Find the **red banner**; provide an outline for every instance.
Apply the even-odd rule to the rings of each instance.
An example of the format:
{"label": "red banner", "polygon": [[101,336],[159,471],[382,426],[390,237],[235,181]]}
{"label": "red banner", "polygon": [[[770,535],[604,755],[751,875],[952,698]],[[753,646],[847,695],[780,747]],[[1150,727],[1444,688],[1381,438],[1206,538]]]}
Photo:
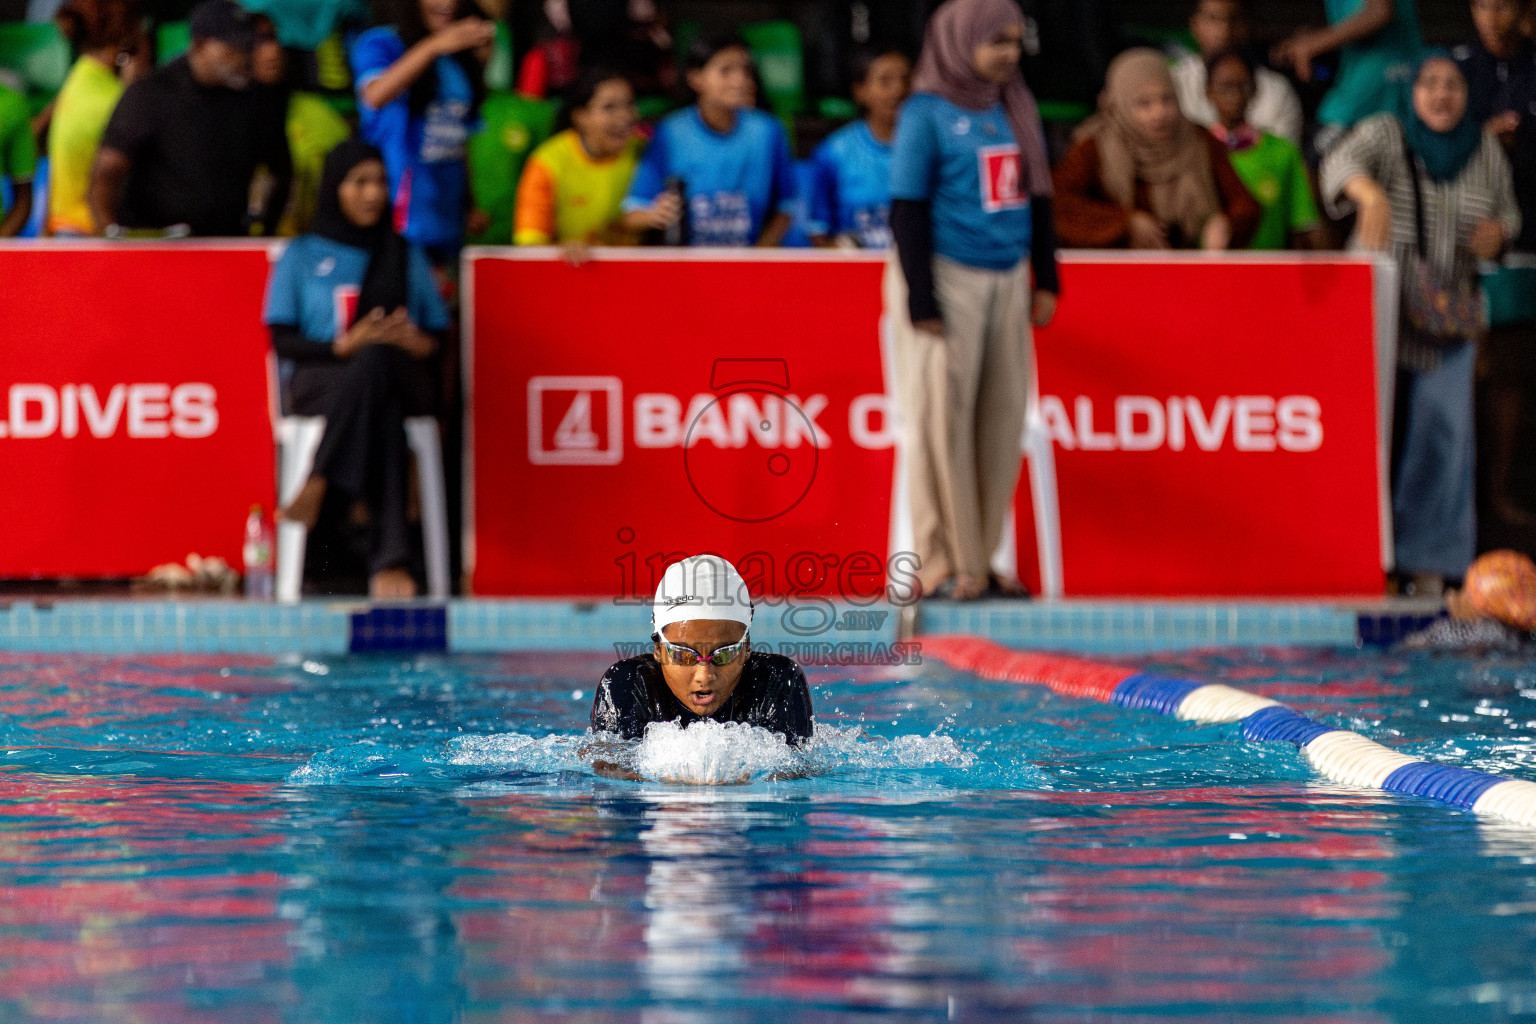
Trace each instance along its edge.
{"label": "red banner", "polygon": [[[524,595],[645,595],[664,565],[684,551],[715,550],[740,562],[760,592],[902,597],[913,568],[897,549],[902,517],[891,499],[897,433],[881,353],[880,261],[868,255],[608,252],[580,268],[528,251],[478,250],[466,260],[466,343],[471,361],[470,553],[477,592]],[[1058,554],[1067,595],[1346,595],[1379,593],[1383,560],[1380,367],[1390,370],[1382,267],[1356,258],[1117,258],[1080,254],[1067,258],[1058,323],[1037,337],[1041,397],[1037,426],[1055,460],[1042,482],[1060,513]],[[26,244],[0,247],[7,285],[0,306],[6,327],[0,390],[0,508],[7,522],[0,577],[131,575],[194,551],[238,561],[242,525],[250,504],[273,505],[266,335],[258,317],[269,258],[260,244]],[[1021,488],[1017,540],[1024,577],[1039,582],[1029,488]]]}
{"label": "red banner", "polygon": [[[664,565],[687,551],[712,550],[737,560],[760,592],[902,596],[912,568],[895,547],[891,497],[895,434],[881,353],[880,261],[862,254],[606,253],[580,268],[529,251],[475,250],[466,257],[466,328],[472,398],[471,562],[476,593],[529,595],[647,595]],[[1036,338],[1042,396],[1038,426],[1053,439],[1064,582],[1068,595],[1347,595],[1380,593],[1383,548],[1377,388],[1380,268],[1353,258],[1104,258],[1080,254],[1066,261],[1059,321]],[[1021,570],[1038,585],[1028,487],[1017,516]]]}
{"label": "red banner", "polygon": [[[1349,258],[1145,259],[1077,255],[1063,266],[1063,296],[1055,325],[1038,336],[1042,426],[1055,445],[1065,592],[1074,596],[1251,595],[1380,595],[1383,585],[1377,337],[1377,266]],[[1018,505],[1019,551],[1032,551],[1034,533],[1026,489]],[[1031,558],[1020,559],[1031,577]]]}
{"label": "red banner", "polygon": [[466,333],[472,357],[472,581],[477,594],[649,596],[665,565],[687,553],[712,549],[738,562],[754,591],[882,595],[889,533],[893,437],[878,351],[881,265],[876,261],[700,253],[664,258],[606,253],[580,266],[494,249],[466,260]]}
{"label": "red banner", "polygon": [[221,556],[239,568],[244,522],[252,503],[272,509],[274,486],[266,333],[259,317],[269,258],[264,245],[20,243],[0,247],[0,321],[4,326],[0,380],[0,515],[6,525],[0,548],[0,577],[131,576],[192,553]]}

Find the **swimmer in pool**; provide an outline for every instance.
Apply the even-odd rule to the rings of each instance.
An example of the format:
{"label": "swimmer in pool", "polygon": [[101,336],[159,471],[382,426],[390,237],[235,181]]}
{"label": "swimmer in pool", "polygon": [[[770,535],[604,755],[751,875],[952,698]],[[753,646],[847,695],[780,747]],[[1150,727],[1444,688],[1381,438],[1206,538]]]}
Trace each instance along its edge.
{"label": "swimmer in pool", "polygon": [[[618,661],[604,675],[597,688],[590,718],[592,730],[638,740],[651,722],[671,721],[686,726],[705,720],[746,723],[778,733],[795,746],[811,737],[814,723],[809,688],[802,670],[790,657],[751,650],[750,631],[754,607],[736,567],[718,556],[697,555],[672,564],[665,572],[652,607],[652,652]],[[630,776],[616,765],[596,760],[593,766],[602,774]]]}

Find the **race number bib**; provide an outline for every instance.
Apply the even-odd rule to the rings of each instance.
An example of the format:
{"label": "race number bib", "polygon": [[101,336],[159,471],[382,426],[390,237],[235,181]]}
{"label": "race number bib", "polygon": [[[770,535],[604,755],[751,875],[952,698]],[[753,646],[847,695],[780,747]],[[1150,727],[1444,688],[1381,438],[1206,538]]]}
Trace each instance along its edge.
{"label": "race number bib", "polygon": [[1022,189],[1022,172],[1020,151],[1017,145],[1000,145],[978,149],[982,206],[987,213],[1020,207],[1026,204],[1027,198]]}

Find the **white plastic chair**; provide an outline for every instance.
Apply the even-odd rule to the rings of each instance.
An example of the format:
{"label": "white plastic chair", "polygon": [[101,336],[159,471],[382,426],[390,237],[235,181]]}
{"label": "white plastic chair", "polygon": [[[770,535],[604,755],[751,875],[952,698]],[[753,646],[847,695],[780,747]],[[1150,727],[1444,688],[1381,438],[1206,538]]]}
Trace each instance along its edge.
{"label": "white plastic chair", "polygon": [[[428,593],[435,600],[449,597],[448,543],[446,496],[439,431],[435,417],[407,417],[405,427],[408,445],[416,460],[420,498]],[[277,429],[279,449],[279,498],[284,507],[296,497],[310,475],[325,428],[325,417],[288,416],[280,418]],[[279,602],[292,603],[300,599],[308,532],[302,523],[278,520],[276,595]]]}
{"label": "white plastic chair", "polygon": [[[1037,374],[1031,373],[1030,398],[1022,448],[1027,459],[1036,531],[1036,546],[1041,579],[1042,597],[1059,600],[1064,594],[1064,577],[1057,475],[1054,458],[1054,442],[1047,430],[1040,409]],[[1006,535],[1011,539],[1013,532],[1010,527]]]}

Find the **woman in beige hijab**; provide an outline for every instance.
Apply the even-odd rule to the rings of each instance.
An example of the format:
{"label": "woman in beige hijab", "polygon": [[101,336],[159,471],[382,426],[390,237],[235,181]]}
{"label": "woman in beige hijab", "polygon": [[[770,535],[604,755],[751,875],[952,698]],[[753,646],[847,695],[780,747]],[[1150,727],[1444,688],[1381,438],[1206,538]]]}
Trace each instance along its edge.
{"label": "woman in beige hijab", "polygon": [[1245,247],[1263,212],[1230,165],[1223,145],[1180,113],[1171,74],[1161,53],[1143,48],[1124,52],[1111,64],[1097,114],[1079,128],[1076,142],[1055,171],[1057,228],[1063,245],[1083,248],[1192,249],[1216,250]]}

